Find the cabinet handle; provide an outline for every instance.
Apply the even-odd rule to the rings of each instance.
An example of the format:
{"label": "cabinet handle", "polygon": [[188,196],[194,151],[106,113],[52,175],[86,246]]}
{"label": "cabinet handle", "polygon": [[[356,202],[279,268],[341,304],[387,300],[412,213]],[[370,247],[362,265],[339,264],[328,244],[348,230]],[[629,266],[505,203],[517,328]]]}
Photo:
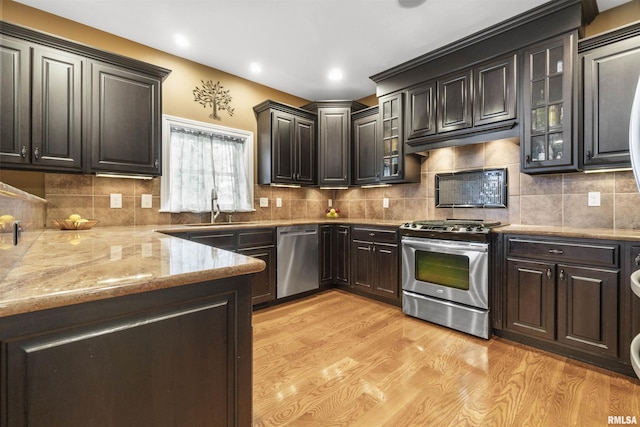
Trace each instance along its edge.
{"label": "cabinet handle", "polygon": [[155,160],[154,164],[156,169],[159,169],[160,163],[159,164],[159,159],[155,159]]}
{"label": "cabinet handle", "polygon": [[551,268],[549,268],[547,269],[547,273],[546,273],[548,278],[551,279],[552,277],[552,273]]}
{"label": "cabinet handle", "polygon": [[561,270],[559,274],[559,279],[563,281],[565,280],[565,275],[564,270]]}
{"label": "cabinet handle", "polygon": [[376,248],[377,247],[373,246],[372,251],[373,252],[375,253],[376,252]]}
{"label": "cabinet handle", "polygon": [[370,233],[369,234],[370,237],[374,237],[375,235],[376,234],[372,232]]}
{"label": "cabinet handle", "polygon": [[591,151],[589,150],[588,149],[586,156],[587,159],[590,160],[593,158],[593,155]]}
{"label": "cabinet handle", "polygon": [[27,154],[27,151],[26,146],[23,146],[20,152],[22,157],[22,158],[26,158]]}
{"label": "cabinet handle", "polygon": [[36,161],[37,160],[40,158],[39,148],[37,146],[34,150],[33,154]]}
{"label": "cabinet handle", "polygon": [[555,249],[550,249],[549,252],[551,254],[563,254],[563,250]]}
{"label": "cabinet handle", "polygon": [[531,163],[531,157],[532,156],[528,155],[526,157],[526,163]]}
{"label": "cabinet handle", "polygon": [[636,255],[635,261],[634,259],[635,265],[640,266],[640,254],[637,257]]}
{"label": "cabinet handle", "polygon": [[[340,231],[337,233],[342,234],[346,236],[348,234],[348,230],[344,230],[346,231]],[[640,258],[640,255],[639,256]]]}

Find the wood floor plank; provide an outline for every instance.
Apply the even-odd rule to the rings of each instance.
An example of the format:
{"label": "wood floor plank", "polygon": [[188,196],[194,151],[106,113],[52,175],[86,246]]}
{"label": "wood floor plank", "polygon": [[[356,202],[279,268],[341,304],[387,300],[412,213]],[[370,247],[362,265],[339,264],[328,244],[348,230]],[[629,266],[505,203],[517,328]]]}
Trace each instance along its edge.
{"label": "wood floor plank", "polygon": [[484,340],[406,316],[398,308],[333,289],[306,299],[258,311],[254,315],[254,426],[551,426],[607,426],[608,416],[635,416],[640,423],[640,381],[499,338]]}

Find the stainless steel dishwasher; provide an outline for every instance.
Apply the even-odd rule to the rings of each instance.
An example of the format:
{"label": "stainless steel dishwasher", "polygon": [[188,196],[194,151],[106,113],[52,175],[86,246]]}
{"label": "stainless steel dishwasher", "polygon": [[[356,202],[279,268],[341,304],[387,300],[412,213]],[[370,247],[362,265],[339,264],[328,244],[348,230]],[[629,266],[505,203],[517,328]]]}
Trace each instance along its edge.
{"label": "stainless steel dishwasher", "polygon": [[304,225],[302,226],[277,227],[277,299],[319,288],[319,280],[318,225]]}

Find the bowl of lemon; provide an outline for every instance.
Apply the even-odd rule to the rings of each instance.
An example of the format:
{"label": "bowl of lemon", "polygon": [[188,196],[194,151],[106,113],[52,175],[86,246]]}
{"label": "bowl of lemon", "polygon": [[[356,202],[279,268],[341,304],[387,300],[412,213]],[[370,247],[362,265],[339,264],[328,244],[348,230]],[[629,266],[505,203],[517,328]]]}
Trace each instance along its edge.
{"label": "bowl of lemon", "polygon": [[80,214],[71,214],[67,219],[61,220],[53,220],[52,223],[57,227],[62,230],[86,230],[90,229],[94,226],[99,222],[98,220],[82,218]]}

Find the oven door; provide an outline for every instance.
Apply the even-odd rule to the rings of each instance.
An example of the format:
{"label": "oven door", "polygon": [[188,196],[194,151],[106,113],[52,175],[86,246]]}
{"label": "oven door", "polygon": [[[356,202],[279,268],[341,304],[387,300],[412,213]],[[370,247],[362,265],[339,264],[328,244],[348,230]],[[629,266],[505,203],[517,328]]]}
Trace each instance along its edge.
{"label": "oven door", "polygon": [[402,240],[402,289],[415,293],[484,309],[488,309],[488,251],[489,245],[485,243],[429,239],[404,236]]}

